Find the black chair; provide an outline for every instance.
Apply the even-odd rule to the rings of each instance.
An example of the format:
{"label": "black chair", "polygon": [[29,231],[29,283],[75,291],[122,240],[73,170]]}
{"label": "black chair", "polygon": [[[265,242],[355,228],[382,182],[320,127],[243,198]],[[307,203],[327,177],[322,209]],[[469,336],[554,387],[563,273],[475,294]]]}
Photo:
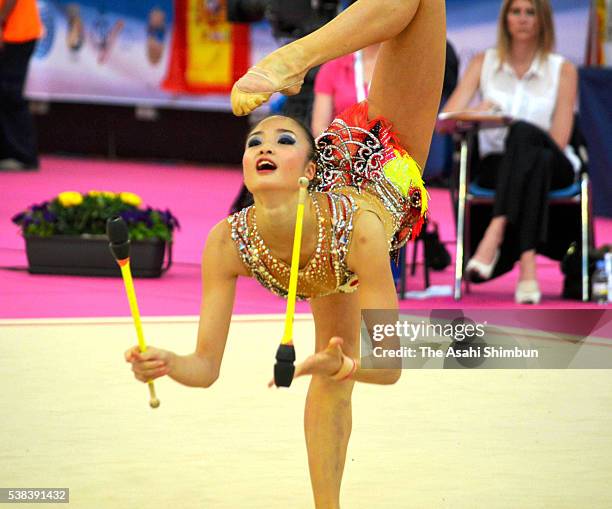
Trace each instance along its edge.
{"label": "black chair", "polygon": [[399,267],[400,276],[397,286],[397,292],[399,299],[404,299],[406,291],[408,272],[407,261],[408,251],[411,245],[413,249],[410,273],[413,277],[416,273],[418,246],[420,241],[423,245],[423,253],[424,289],[429,288],[430,284],[430,268],[427,262],[424,236],[426,228],[425,224],[423,230],[416,239],[410,242],[399,251],[397,263]]}
{"label": "black chair", "polygon": [[[455,156],[455,172],[451,196],[456,207],[457,241],[455,267],[454,300],[461,300],[465,263],[470,257],[470,232],[469,227],[470,211],[473,205],[493,205],[495,190],[481,187],[470,179],[470,162],[476,154],[477,146],[477,134],[483,126],[476,121],[456,131],[459,149]],[[571,205],[580,207],[580,241],[582,252],[581,266],[582,272],[582,301],[588,301],[589,291],[588,256],[589,246],[593,245],[592,211],[588,170],[588,155],[585,142],[578,126],[578,118],[575,118],[574,127],[570,142],[581,161],[581,166],[578,178],[571,186],[549,192],[549,205]],[[466,292],[469,292],[469,281],[466,280]]]}

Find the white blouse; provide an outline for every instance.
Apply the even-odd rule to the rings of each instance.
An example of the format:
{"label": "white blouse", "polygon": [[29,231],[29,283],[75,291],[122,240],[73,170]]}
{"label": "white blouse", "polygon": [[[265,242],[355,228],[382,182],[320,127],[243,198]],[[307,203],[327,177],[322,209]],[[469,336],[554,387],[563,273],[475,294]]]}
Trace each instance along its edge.
{"label": "white blouse", "polygon": [[[537,54],[529,69],[522,78],[518,77],[512,67],[506,61],[501,66],[496,49],[492,48],[485,51],[480,78],[480,92],[482,99],[494,103],[500,108],[502,113],[507,114],[516,119],[527,121],[539,127],[546,132],[550,130],[557,100],[561,69],[565,58],[557,54],[550,54],[542,60]],[[479,132],[479,145],[481,157],[491,153],[500,153],[504,151],[504,144],[508,128],[483,130]],[[564,152],[577,172],[580,167],[580,162],[569,145]]]}

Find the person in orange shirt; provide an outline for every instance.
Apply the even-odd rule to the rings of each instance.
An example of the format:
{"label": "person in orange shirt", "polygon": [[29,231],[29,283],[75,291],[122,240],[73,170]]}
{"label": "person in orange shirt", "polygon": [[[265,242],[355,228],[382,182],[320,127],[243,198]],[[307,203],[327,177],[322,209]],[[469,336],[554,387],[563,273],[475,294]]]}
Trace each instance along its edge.
{"label": "person in orange shirt", "polygon": [[28,67],[37,40],[42,35],[43,27],[35,0],[0,0],[0,170],[34,170],[38,168],[38,157],[36,145],[36,137],[28,106],[23,94]]}

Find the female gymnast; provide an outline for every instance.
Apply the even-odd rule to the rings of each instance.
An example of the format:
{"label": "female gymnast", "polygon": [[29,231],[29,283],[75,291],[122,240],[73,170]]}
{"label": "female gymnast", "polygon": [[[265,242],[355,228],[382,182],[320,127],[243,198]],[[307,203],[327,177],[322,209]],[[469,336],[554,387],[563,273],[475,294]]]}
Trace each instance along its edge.
{"label": "female gymnast", "polygon": [[359,0],[322,28],[268,55],[238,81],[232,90],[233,113],[244,116],[267,100],[276,90],[287,94],[298,93],[304,74],[312,67],[382,41],[368,100],[346,110],[315,142],[308,130],[291,118],[275,116],[262,120],[247,137],[243,160],[244,180],[256,203],[216,225],[209,234],[202,260],[203,294],[196,351],[186,357],[150,346],[144,354],[135,346],[124,354],[138,380],[147,381],[166,375],[186,386],[209,387],[218,379],[232,313],[237,276],[253,277],[276,294],[287,295],[298,194],[298,179],[304,175],[312,182],[305,209],[297,296],[309,299],[315,323],[316,353],[296,366],[295,376],[311,375],[305,410],[305,435],[314,500],[316,508],[339,508],[339,494],[351,424],[351,397],[354,381],[389,385],[399,380],[400,368],[362,369],[357,361],[361,309],[397,310],[397,298],[389,262],[389,251],[396,249],[419,230],[427,204],[420,173],[427,156],[441,95],[445,49],[445,0]]}

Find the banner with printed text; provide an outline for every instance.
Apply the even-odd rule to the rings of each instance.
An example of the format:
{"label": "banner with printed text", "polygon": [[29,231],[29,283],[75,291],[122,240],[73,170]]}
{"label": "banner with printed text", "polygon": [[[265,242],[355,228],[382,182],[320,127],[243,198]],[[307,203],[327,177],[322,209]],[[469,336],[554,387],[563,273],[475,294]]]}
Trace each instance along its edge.
{"label": "banner with printed text", "polygon": [[252,39],[269,49],[276,46],[267,28],[257,25],[258,36],[250,37],[251,26],[227,23],[225,0],[137,0],[37,0],[45,29],[43,37],[39,40],[30,65],[26,94],[30,98],[40,100],[183,107],[216,110],[229,110],[229,91],[235,79],[245,72],[250,63]]}
{"label": "banner with printed text", "polygon": [[[39,42],[32,60],[26,90],[28,97],[41,100],[87,102],[138,105],[168,106],[230,111],[229,92],[232,82],[251,65],[277,46],[268,23],[264,21],[247,26],[230,24],[225,21],[226,0],[37,0],[46,32]],[[495,44],[497,21],[501,0],[447,0],[448,37],[459,55],[462,70],[474,54]],[[576,64],[583,64],[586,50],[590,0],[551,0],[557,36],[557,51]]]}

